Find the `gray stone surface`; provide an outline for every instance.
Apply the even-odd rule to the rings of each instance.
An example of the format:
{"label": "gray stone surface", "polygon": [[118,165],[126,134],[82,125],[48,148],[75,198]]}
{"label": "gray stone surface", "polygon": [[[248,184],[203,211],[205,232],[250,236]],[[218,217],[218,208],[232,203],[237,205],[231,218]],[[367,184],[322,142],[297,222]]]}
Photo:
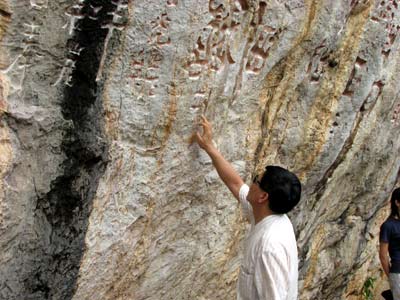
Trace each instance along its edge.
{"label": "gray stone surface", "polygon": [[377,260],[377,232],[387,213],[386,199],[397,182],[400,166],[400,112],[399,59],[400,3],[396,0],[371,1],[259,0],[170,0],[144,1],[68,0],[55,2],[44,0],[0,0],[0,299],[177,299],[233,299],[246,226],[237,204],[219,179],[208,157],[190,141],[200,115],[205,114],[213,123],[215,144],[247,180],[268,163],[288,167],[300,176],[305,190],[301,203],[290,216],[296,228],[300,258],[300,299],[361,299],[362,284],[369,277],[378,277],[376,294],[383,285],[384,279]]}

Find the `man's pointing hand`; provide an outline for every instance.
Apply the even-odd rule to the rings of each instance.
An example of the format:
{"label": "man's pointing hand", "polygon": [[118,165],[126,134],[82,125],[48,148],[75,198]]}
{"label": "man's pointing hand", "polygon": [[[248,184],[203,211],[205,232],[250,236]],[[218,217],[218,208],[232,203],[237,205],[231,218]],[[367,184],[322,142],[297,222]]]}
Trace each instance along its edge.
{"label": "man's pointing hand", "polygon": [[212,136],[212,130],[211,123],[206,119],[204,115],[202,115],[201,118],[200,125],[201,125],[203,129],[203,133],[201,134],[198,132],[196,132],[195,137],[195,141],[198,143],[200,147],[206,151],[213,147]]}

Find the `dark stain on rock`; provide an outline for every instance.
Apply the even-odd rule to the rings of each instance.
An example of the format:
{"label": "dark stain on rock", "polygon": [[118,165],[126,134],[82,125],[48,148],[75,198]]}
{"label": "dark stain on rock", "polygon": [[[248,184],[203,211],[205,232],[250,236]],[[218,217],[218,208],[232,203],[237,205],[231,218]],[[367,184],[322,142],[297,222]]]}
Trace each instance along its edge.
{"label": "dark stain on rock", "polygon": [[[66,157],[62,165],[63,175],[53,180],[51,184],[51,190],[43,197],[38,200],[37,209],[44,214],[51,228],[50,243],[42,242],[43,248],[39,254],[43,263],[39,264],[29,278],[25,279],[25,287],[28,294],[35,295],[33,299],[71,299],[74,295],[81,259],[85,249],[84,239],[88,226],[88,220],[99,181],[105,170],[107,163],[108,147],[103,128],[104,124],[103,120],[104,112],[99,97],[102,88],[96,80],[107,31],[104,25],[113,21],[110,13],[116,9],[116,5],[109,0],[91,0],[83,2],[82,13],[86,17],[77,23],[78,29],[69,41],[67,47],[76,46],[83,48],[81,52],[70,58],[76,61],[76,67],[72,73],[72,77],[64,91],[64,98],[61,104],[62,112],[64,118],[71,121],[71,126],[65,130],[62,143],[62,148]],[[91,15],[92,7],[102,7],[95,19]]]}

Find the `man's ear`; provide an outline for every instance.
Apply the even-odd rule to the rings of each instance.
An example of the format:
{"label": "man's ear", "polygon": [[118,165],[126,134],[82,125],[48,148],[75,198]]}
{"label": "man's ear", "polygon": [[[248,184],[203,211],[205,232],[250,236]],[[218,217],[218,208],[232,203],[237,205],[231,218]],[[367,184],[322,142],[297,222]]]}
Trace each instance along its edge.
{"label": "man's ear", "polygon": [[267,192],[263,192],[258,199],[258,203],[261,203],[259,204],[266,202],[268,199],[268,194]]}

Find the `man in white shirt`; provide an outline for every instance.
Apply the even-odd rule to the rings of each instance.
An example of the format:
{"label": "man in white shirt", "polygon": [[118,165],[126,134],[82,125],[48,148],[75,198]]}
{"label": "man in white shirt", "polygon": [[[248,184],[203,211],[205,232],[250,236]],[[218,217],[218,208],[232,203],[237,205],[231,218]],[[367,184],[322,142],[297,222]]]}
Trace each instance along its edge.
{"label": "man in white shirt", "polygon": [[212,130],[211,125],[203,115],[201,123],[203,134],[197,133],[195,138],[200,147],[206,151],[212,160],[214,166],[223,181],[240,203],[244,212],[251,224],[251,229],[246,241],[245,251],[239,274],[237,290],[237,300],[297,300],[298,261],[296,240],[292,224],[286,214],[299,202],[301,193],[301,183],[294,174],[283,168],[275,166],[267,166],[264,173],[254,177],[253,182],[250,186],[246,185],[231,165],[226,161],[213,144],[212,139]]}

